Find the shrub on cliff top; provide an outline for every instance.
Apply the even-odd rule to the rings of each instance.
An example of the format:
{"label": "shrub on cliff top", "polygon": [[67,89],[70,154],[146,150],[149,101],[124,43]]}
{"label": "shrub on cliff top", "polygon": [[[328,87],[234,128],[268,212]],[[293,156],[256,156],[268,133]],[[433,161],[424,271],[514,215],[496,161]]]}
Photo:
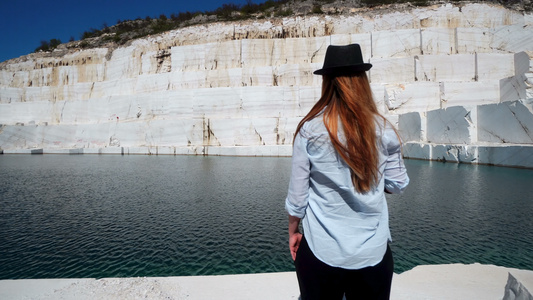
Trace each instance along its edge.
{"label": "shrub on cliff top", "polygon": [[50,41],[42,40],[40,43],[42,44],[37,48],[36,48],[34,52],[45,51],[51,51],[61,44],[61,40],[59,39],[51,39]]}

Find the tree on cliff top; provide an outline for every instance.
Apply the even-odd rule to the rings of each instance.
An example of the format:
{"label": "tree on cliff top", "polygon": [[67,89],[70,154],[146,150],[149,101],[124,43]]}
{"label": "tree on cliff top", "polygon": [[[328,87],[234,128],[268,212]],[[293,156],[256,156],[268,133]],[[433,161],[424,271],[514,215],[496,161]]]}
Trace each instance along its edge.
{"label": "tree on cliff top", "polygon": [[54,38],[49,41],[43,40],[40,42],[41,44],[37,49],[36,47],[35,52],[44,51],[51,51],[58,47],[61,43],[61,41],[60,39],[56,39]]}

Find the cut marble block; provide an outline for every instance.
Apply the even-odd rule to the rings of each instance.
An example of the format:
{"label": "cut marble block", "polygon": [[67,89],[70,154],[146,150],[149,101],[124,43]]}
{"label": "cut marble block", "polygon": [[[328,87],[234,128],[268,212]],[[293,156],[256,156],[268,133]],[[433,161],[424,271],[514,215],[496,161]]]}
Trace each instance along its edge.
{"label": "cut marble block", "polygon": [[119,155],[123,155],[124,153],[124,147],[106,147],[98,149],[98,154],[105,154],[109,155],[112,154]]}
{"label": "cut marble block", "polygon": [[46,127],[47,131],[45,135],[47,136],[51,135],[50,131],[54,132],[59,135],[63,135],[69,133],[72,135],[70,140],[66,139],[70,143],[64,143],[55,146],[61,148],[96,148],[107,147],[117,141],[109,139],[114,134],[117,124],[109,123],[103,123],[101,124],[92,124],[70,125],[60,125],[48,126]]}
{"label": "cut marble block", "polygon": [[122,121],[143,120],[146,118],[146,110],[147,105],[145,104],[148,100],[150,94],[141,94],[137,95],[121,95],[105,98],[99,98],[89,102],[91,106],[90,110],[94,117],[96,117],[99,123]]}
{"label": "cut marble block", "polygon": [[187,45],[175,47],[171,47],[171,66],[172,72],[202,71],[207,70],[206,63],[206,55],[215,44],[211,43],[209,44],[191,45]]}
{"label": "cut marble block", "polygon": [[529,56],[526,52],[522,51],[523,52],[515,53],[514,56],[514,67],[515,73],[512,75],[519,76],[517,75],[522,75],[529,72],[531,68],[532,71],[533,69],[531,65],[532,61],[531,61]]}
{"label": "cut marble block", "polygon": [[[9,77],[4,77],[3,81],[2,86],[7,87],[15,88],[19,88],[28,87],[29,78],[28,71],[13,71],[5,74],[9,74]],[[44,82],[45,78],[43,75],[42,80]],[[47,70],[51,71],[51,69],[47,67]],[[35,83],[38,84],[38,82]]]}
{"label": "cut marble block", "polygon": [[426,120],[422,118],[421,114],[417,112],[408,113],[399,115],[398,126],[398,132],[401,137],[403,142],[417,142],[425,140],[425,134]]}
{"label": "cut marble block", "polygon": [[76,134],[78,129],[76,125],[52,125],[50,126],[44,126],[42,132],[41,141],[40,141],[43,148],[78,148],[78,144],[82,144],[82,141],[77,141],[80,139]]}
{"label": "cut marble block", "polygon": [[[21,88],[30,86],[30,81],[29,75],[27,71],[16,71],[11,73],[12,78],[8,86],[12,87]],[[41,78],[42,82],[46,85],[51,85],[52,83],[52,78],[51,74],[52,72],[52,68],[47,68],[42,71],[43,73]]]}
{"label": "cut marble block", "polygon": [[276,145],[274,146],[264,145],[262,146],[239,146],[217,147],[210,146],[204,151],[210,155],[223,156],[271,156],[286,157],[292,155],[292,145]]}
{"label": "cut marble block", "polygon": [[[159,51],[153,50],[155,51],[148,51],[145,53],[141,54],[141,74],[139,75],[145,75],[152,74],[156,73],[158,62],[156,58],[156,56],[158,56]],[[170,70],[171,68],[171,64],[169,68]],[[170,59],[170,54],[169,57]]]}
{"label": "cut marble block", "polygon": [[198,89],[205,88],[207,83],[206,80],[208,72],[204,70],[202,71],[175,72],[170,73],[169,77],[170,89]]}
{"label": "cut marble block", "polygon": [[[0,87],[0,103],[6,103],[21,102],[24,100],[25,96],[25,90],[29,89],[30,88],[22,89],[24,88],[6,87]],[[31,88],[35,90],[41,88]],[[39,92],[37,92],[37,95],[39,95]]]}
{"label": "cut marble block", "polygon": [[[143,137],[146,142],[144,145],[157,146],[184,146],[199,145],[203,144],[204,138],[204,120],[200,119],[177,119],[175,120],[157,120],[151,121],[149,125],[143,125],[146,127],[139,129],[145,130],[137,135]],[[118,136],[129,134],[127,129],[117,133]],[[134,143],[132,144],[124,143],[124,145],[132,146],[144,144]]]}
{"label": "cut marble block", "polygon": [[469,54],[486,52],[487,53],[493,53],[494,51],[491,47],[491,28],[486,28],[469,27],[465,28],[456,28],[457,50],[458,54]]}
{"label": "cut marble block", "polygon": [[408,142],[402,145],[402,154],[403,154],[405,158],[416,159],[429,160],[431,157],[431,146],[428,144],[412,142]]}
{"label": "cut marble block", "polygon": [[421,54],[421,48],[420,29],[405,29],[401,30],[383,31],[372,32],[372,57],[379,58],[402,57],[410,57]]}
{"label": "cut marble block", "polygon": [[196,45],[188,45],[176,47],[172,47],[171,51],[172,71],[175,72],[211,70],[224,69],[232,69],[241,67],[241,40],[236,40],[234,41],[225,41],[221,42]]}
{"label": "cut marble block", "polygon": [[491,28],[499,26],[520,23],[524,23],[524,14],[518,10],[511,10],[496,6],[490,6],[480,3],[475,3],[475,4],[466,6],[459,9],[462,16],[463,21],[465,25],[476,27],[486,27]]}
{"label": "cut marble block", "polygon": [[499,143],[533,144],[533,100],[516,101],[490,105],[478,106],[478,138],[480,142]]}
{"label": "cut marble block", "polygon": [[203,145],[224,146],[235,146],[258,145],[276,145],[277,141],[277,136],[275,132],[276,124],[278,123],[277,118],[258,118],[250,119],[246,118],[232,119],[213,118],[209,120],[209,129],[208,142]]}
{"label": "cut marble block", "polygon": [[[321,87],[322,83],[322,76],[313,74],[316,70],[322,69],[323,65],[323,63],[311,63],[310,65],[312,77],[312,82],[310,82],[310,85],[315,86]],[[368,72],[367,75],[368,77]]]}
{"label": "cut marble block", "polygon": [[431,155],[430,160],[433,160],[449,162],[455,162],[476,163],[478,159],[477,156],[478,152],[477,146],[461,145],[431,145]]}
{"label": "cut marble block", "polygon": [[159,116],[163,118],[176,119],[174,118],[187,119],[193,117],[194,95],[194,90],[185,89],[183,90],[177,90],[173,91],[156,93],[151,98],[151,113],[156,116]]}
{"label": "cut marble block", "polygon": [[109,127],[107,135],[107,140],[106,147],[117,147],[140,146],[149,146],[154,145],[153,141],[154,137],[147,129],[146,123],[136,122],[119,122],[112,124],[108,124]]}
{"label": "cut marble block", "polygon": [[[84,123],[86,119],[88,124],[108,123],[114,121],[118,121],[117,117],[123,120],[127,118],[124,109],[129,109],[129,104],[122,107],[118,104],[123,102],[123,100],[116,101],[116,99],[124,98],[128,96],[112,96],[114,97],[98,98],[93,98],[86,101],[86,104],[82,105],[72,105],[73,107],[69,107],[70,112],[76,114],[73,116],[64,116],[63,119],[71,122],[74,118],[76,123]],[[112,107],[108,104],[112,102],[113,103]],[[83,112],[82,107],[87,107]]]}
{"label": "cut marble block", "polygon": [[240,107],[242,111],[242,116],[245,118],[270,117],[276,117],[281,115],[284,105],[284,87],[244,87],[240,88],[241,94],[240,96],[242,100]]}
{"label": "cut marble block", "polygon": [[446,82],[442,83],[442,94],[441,99],[443,108],[461,105],[480,105],[500,102],[500,80],[491,80],[493,81],[475,82]]}
{"label": "cut marble block", "polygon": [[31,124],[39,124],[59,122],[60,114],[55,113],[61,110],[61,108],[54,109],[57,107],[62,107],[65,103],[54,103],[46,101],[39,101],[37,102],[17,102],[9,104],[0,103],[0,124],[9,125],[22,124],[26,125]]}
{"label": "cut marble block", "polygon": [[419,83],[403,84],[390,84],[385,86],[385,102],[388,110],[398,113],[403,113],[415,111],[424,111],[438,109],[441,107],[440,98],[440,87],[439,83],[433,82],[417,82]]}
{"label": "cut marble block", "polygon": [[[12,82],[13,76],[13,72],[9,72],[5,70],[0,70],[0,89],[3,88],[10,86]],[[31,70],[28,72],[35,72],[35,70]]]}
{"label": "cut marble block", "polygon": [[64,66],[59,68],[59,80],[62,81],[62,84],[70,84],[92,82],[103,81],[105,73],[105,67],[103,63],[97,64],[89,64],[74,66]]}
{"label": "cut marble block", "polygon": [[346,34],[340,35],[342,34],[330,35],[330,45],[346,45],[356,43],[360,45],[363,57],[363,61],[368,62],[372,55],[372,41],[370,33],[363,33],[359,34]]}
{"label": "cut marble block", "polygon": [[[88,113],[92,108],[89,101],[64,101],[61,106],[61,112],[59,116],[60,120],[59,124],[67,124],[86,123],[90,123],[94,121],[94,119],[90,119]],[[55,122],[49,122],[52,124]]]}
{"label": "cut marble block", "polygon": [[298,101],[299,111],[298,116],[303,117],[307,114],[320,98],[321,96],[321,90],[320,86],[311,86],[307,87],[300,87],[299,90]]}
{"label": "cut marble block", "polygon": [[282,117],[277,119],[276,126],[274,130],[276,141],[276,145],[292,145],[293,140],[294,136],[297,126],[301,119],[302,118],[296,117],[290,117],[286,118]]}
{"label": "cut marble block", "polygon": [[483,164],[488,164],[492,165],[514,167],[533,168],[533,145],[497,145],[495,146],[478,146],[478,163]]}
{"label": "cut marble block", "polygon": [[[45,100],[59,101],[64,100],[76,100],[80,101],[88,99],[90,97],[93,87],[93,83],[79,83],[77,84],[71,85],[57,86],[53,86],[48,90],[50,93]],[[47,91],[44,88],[43,91]]]}
{"label": "cut marble block", "polygon": [[276,66],[286,63],[285,56],[285,39],[246,39],[242,41],[241,65],[243,69],[255,67]]}
{"label": "cut marble block", "polygon": [[384,116],[388,122],[396,128],[398,128],[399,122],[399,115],[395,115],[389,114],[388,115],[384,115]]}
{"label": "cut marble block", "polygon": [[316,69],[316,65],[308,64],[285,64],[275,68],[274,73],[276,77],[276,81],[277,85],[284,86],[310,86],[315,85],[317,81],[319,76],[312,74]]}
{"label": "cut marble block", "polygon": [[208,45],[206,46],[205,68],[208,70],[226,69],[241,68],[241,40],[231,40]]}
{"label": "cut marble block", "polygon": [[525,75],[512,76],[514,77],[505,78],[500,80],[500,101],[502,102],[513,101],[527,98],[527,94],[526,90],[527,88],[526,81],[527,79]]}
{"label": "cut marble block", "polygon": [[45,126],[33,125],[27,125],[23,126],[17,125],[0,125],[0,146],[4,151],[4,153],[10,153],[5,150],[18,149],[28,149],[37,148],[41,145],[39,137],[42,136],[42,128]]}
{"label": "cut marble block", "polygon": [[[509,53],[479,53],[476,55],[477,65],[477,77],[479,81],[500,79],[513,76],[515,75],[515,54]],[[529,63],[529,59],[527,62]]]}
{"label": "cut marble block", "polygon": [[524,14],[524,25],[533,25],[533,14]]}
{"label": "cut marble block", "polygon": [[419,81],[433,81],[437,82],[444,81],[475,81],[476,77],[475,59],[475,55],[471,54],[458,54],[454,55],[419,55],[414,57],[415,65],[415,78]]}
{"label": "cut marble block", "polygon": [[48,149],[50,148],[46,148],[42,149],[43,154],[60,154],[75,155],[84,154],[83,148],[67,149],[60,149],[54,148]]}
{"label": "cut marble block", "polygon": [[452,54],[456,54],[455,33],[455,28],[423,28],[421,31],[421,36],[422,54],[427,55]]}
{"label": "cut marble block", "polygon": [[510,52],[514,53],[524,51],[533,51],[533,26],[526,26],[522,24],[512,24],[514,25],[503,26],[492,29],[491,40],[490,45],[492,49],[501,51],[506,52]]}
{"label": "cut marble block", "polygon": [[291,86],[293,87],[281,87],[283,92],[283,103],[281,108],[280,117],[290,118],[292,117],[296,117],[300,115],[300,87]]}
{"label": "cut marble block", "polygon": [[72,86],[68,86],[68,92],[64,97],[65,100],[73,100],[84,101],[90,98],[93,88],[94,83],[90,82],[82,82],[76,84]]}
{"label": "cut marble block", "polygon": [[326,51],[329,44],[329,37],[312,37],[310,38],[291,38],[285,39],[284,51],[286,62],[286,64],[296,64],[307,65],[311,63],[323,63]]}
{"label": "cut marble block", "polygon": [[374,66],[369,70],[370,78],[371,83],[407,83],[415,81],[415,63],[413,57],[405,57],[401,58],[371,58],[370,63]]}
{"label": "cut marble block", "polygon": [[[206,87],[212,88],[225,87],[239,87],[243,86],[243,69],[239,68],[232,69],[225,69],[211,70],[207,71],[206,82]],[[259,85],[259,81],[255,83]]]}
{"label": "cut marble block", "polygon": [[195,118],[229,117],[230,116],[234,118],[239,118],[243,116],[241,93],[241,88],[214,88],[212,89],[199,89],[195,90],[194,95],[193,114]]}
{"label": "cut marble block", "polygon": [[274,67],[270,66],[256,66],[258,67],[242,68],[242,73],[241,86],[277,86],[281,84],[278,81],[278,74],[274,72]]}
{"label": "cut marble block", "polygon": [[136,78],[126,78],[126,79],[96,82],[92,85],[90,92],[90,98],[99,98],[111,96],[116,95],[129,95],[134,93],[135,88],[137,80]]}
{"label": "cut marble block", "polygon": [[[19,101],[30,102],[46,101],[50,101],[53,97],[53,92],[51,91],[55,90],[55,86],[53,90],[52,87],[26,87],[28,88],[24,88],[20,89],[21,94],[20,97],[21,97]],[[3,92],[0,88],[0,100],[3,96]],[[0,101],[0,103],[2,102],[4,101]]]}
{"label": "cut marble block", "polygon": [[299,123],[302,119],[302,117],[295,117],[291,118],[287,118],[281,122],[280,120],[279,132],[283,132],[285,140],[285,145],[288,141],[292,146],[292,142],[294,138],[297,127]]}
{"label": "cut marble block", "polygon": [[[57,72],[58,71],[54,72],[54,67],[46,67],[48,68],[30,70],[24,77],[20,76],[11,77],[13,81],[9,86],[28,87],[35,87],[50,86],[52,85],[53,77],[57,77]],[[58,85],[57,79],[54,85]],[[23,85],[17,85],[18,80],[18,83]],[[56,76],[52,76],[55,73]]]}
{"label": "cut marble block", "polygon": [[385,84],[377,83],[370,83],[373,96],[373,98],[376,104],[379,113],[384,114],[388,114],[389,112],[389,108],[388,110],[387,104]]}
{"label": "cut marble block", "polygon": [[139,75],[136,80],[135,89],[134,93],[137,94],[150,92],[155,91],[161,91],[169,89],[170,85],[169,73],[164,73],[160,74]]}
{"label": "cut marble block", "polygon": [[477,142],[476,137],[476,113],[475,109],[460,106],[448,107],[450,108],[430,111],[427,112],[427,141],[431,143],[454,144],[474,144]]}
{"label": "cut marble block", "polygon": [[141,53],[137,53],[138,49],[133,46],[122,47],[114,50],[110,60],[105,63],[105,75],[104,80],[123,80],[127,78],[131,78],[136,76],[142,73],[142,58],[140,54]]}

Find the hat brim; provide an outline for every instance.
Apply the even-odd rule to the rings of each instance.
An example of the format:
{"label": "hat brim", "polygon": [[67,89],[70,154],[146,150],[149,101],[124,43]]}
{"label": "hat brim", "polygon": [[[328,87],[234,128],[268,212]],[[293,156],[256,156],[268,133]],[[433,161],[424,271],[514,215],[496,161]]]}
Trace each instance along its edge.
{"label": "hat brim", "polygon": [[363,63],[361,64],[349,66],[341,66],[325,68],[314,71],[313,74],[318,75],[329,75],[342,76],[351,75],[358,72],[367,71],[372,67],[372,64],[367,63]]}

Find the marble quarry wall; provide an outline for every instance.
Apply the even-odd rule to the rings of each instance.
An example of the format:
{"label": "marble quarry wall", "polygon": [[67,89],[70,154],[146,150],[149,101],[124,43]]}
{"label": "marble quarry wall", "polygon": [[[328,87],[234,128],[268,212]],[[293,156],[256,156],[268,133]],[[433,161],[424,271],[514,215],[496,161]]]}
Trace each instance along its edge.
{"label": "marble quarry wall", "polygon": [[84,153],[238,155],[291,156],[292,140],[297,124],[320,96],[321,78],[311,73],[321,67],[327,46],[360,43],[366,60],[374,65],[369,74],[376,101],[382,113],[397,126],[404,141],[405,157],[527,167],[533,167],[533,15],[486,4],[443,5],[399,11],[362,11],[347,15],[327,15],[198,25],[136,40],[127,46],[77,50],[57,49],[53,54],[32,54],[0,64],[0,150],[4,153]]}

